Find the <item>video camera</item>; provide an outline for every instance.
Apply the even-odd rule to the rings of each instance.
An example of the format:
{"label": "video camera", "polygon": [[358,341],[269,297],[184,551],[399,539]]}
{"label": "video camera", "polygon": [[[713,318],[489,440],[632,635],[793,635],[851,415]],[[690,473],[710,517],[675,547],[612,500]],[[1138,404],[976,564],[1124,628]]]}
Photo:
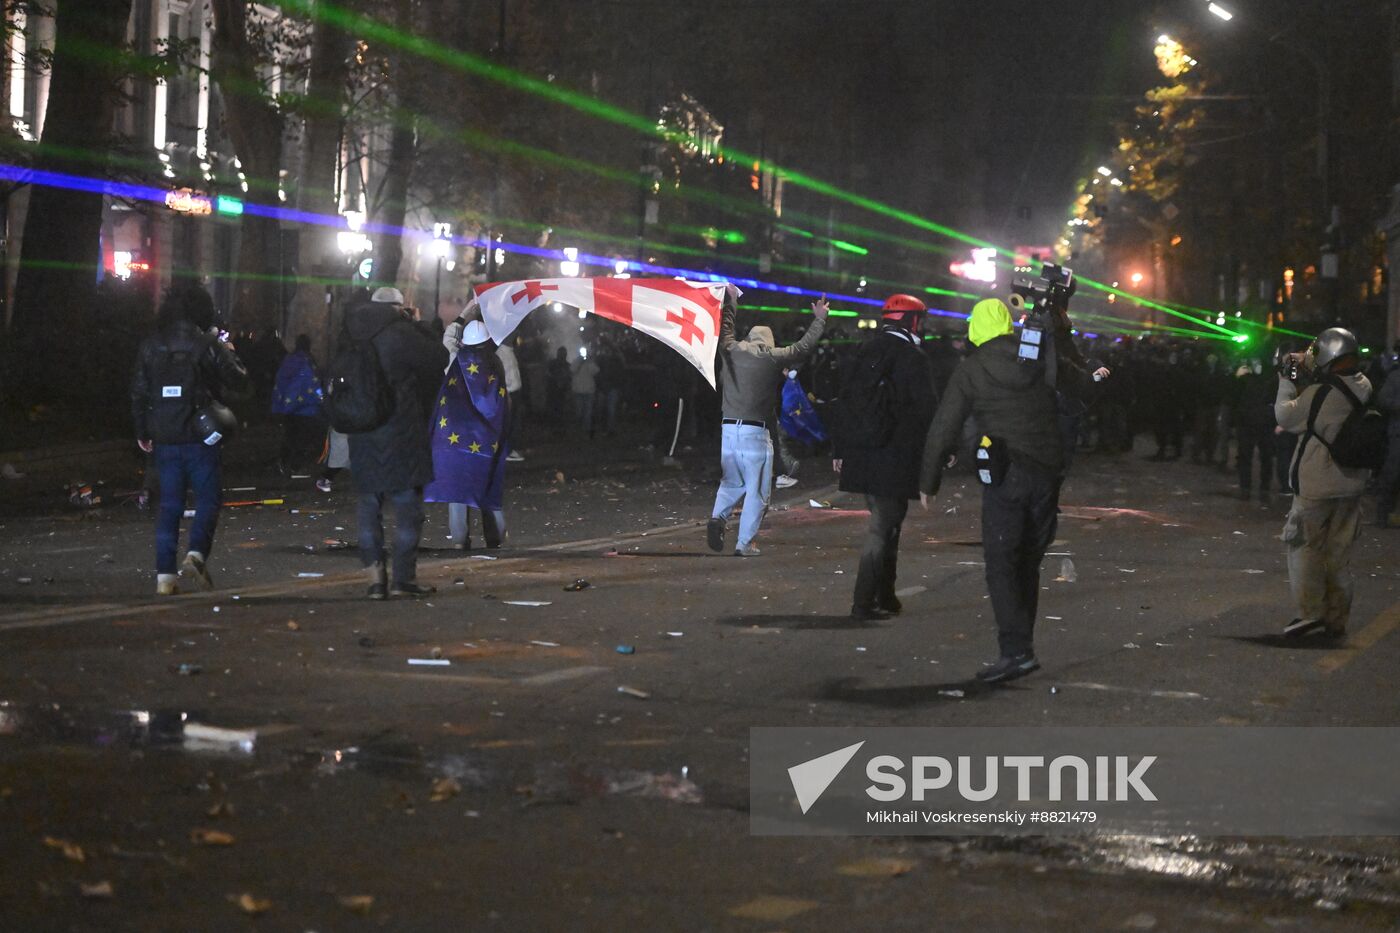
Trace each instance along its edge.
{"label": "video camera", "polygon": [[1045,331],[1068,330],[1068,304],[1077,287],[1072,270],[1057,264],[1044,263],[1039,279],[1019,278],[1012,282],[1010,304],[1013,311],[1023,313],[1024,317],[1018,354],[1021,360],[1035,362],[1042,360]]}

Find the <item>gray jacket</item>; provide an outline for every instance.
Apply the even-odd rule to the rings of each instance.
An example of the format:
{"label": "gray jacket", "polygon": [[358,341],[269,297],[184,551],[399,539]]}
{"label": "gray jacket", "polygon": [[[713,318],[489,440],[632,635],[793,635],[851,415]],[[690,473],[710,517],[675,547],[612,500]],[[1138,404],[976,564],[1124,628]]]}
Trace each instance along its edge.
{"label": "gray jacket", "polygon": [[735,308],[727,301],[723,313],[719,344],[724,366],[720,379],[723,418],[765,422],[772,420],[785,368],[798,362],[815,349],[824,330],[825,319],[815,318],[799,341],[787,347],[776,347],[771,329],[762,325],[752,327],[746,340],[735,339]]}
{"label": "gray jacket", "polygon": [[[1290,469],[1290,477],[1297,475],[1297,494],[1309,499],[1326,499],[1358,497],[1364,492],[1370,473],[1367,469],[1343,468],[1335,463],[1326,445],[1315,438],[1304,438],[1297,446]],[[1305,435],[1312,404],[1322,384],[1309,385],[1299,394],[1295,383],[1281,378],[1274,411],[1279,426],[1290,433]],[[1342,393],[1333,389],[1326,396],[1314,425],[1316,433],[1329,444],[1335,439],[1343,423],[1353,410],[1351,404]],[[1371,384],[1361,373],[1339,376],[1363,404],[1371,397]]]}

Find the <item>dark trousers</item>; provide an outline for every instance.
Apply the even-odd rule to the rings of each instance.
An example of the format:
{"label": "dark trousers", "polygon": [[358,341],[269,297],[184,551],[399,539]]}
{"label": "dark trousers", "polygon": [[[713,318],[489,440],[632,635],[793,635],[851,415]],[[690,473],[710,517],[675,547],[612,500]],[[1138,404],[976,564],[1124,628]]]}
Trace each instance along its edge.
{"label": "dark trousers", "polygon": [[1248,493],[1252,487],[1253,465],[1256,450],[1259,458],[1260,492],[1267,492],[1270,488],[1274,475],[1274,453],[1275,443],[1272,428],[1267,426],[1257,427],[1242,425],[1238,429],[1237,452],[1237,465],[1240,489]]}
{"label": "dark trousers", "polygon": [[279,458],[282,466],[289,468],[299,467],[312,462],[319,456],[325,436],[325,424],[321,419],[312,416],[284,415],[282,441],[279,453]]}
{"label": "dark trousers", "polygon": [[893,603],[896,577],[899,541],[903,522],[907,514],[908,500],[867,495],[866,500],[870,513],[854,590],[853,607],[863,609]]}
{"label": "dark trousers", "polygon": [[157,445],[154,452],[154,462],[160,478],[160,503],[156,525],[157,573],[176,574],[180,522],[184,511],[187,491],[193,491],[196,513],[190,528],[188,549],[209,557],[221,504],[221,451],[219,447],[198,443]]}
{"label": "dark trousers", "polygon": [[1037,617],[1040,564],[1056,533],[1060,478],[1012,463],[1000,485],[984,487],[982,521],[984,552],[988,588],[997,624],[1000,652],[1003,657],[1033,651],[1033,627]]}
{"label": "dark trousers", "polygon": [[361,562],[366,568],[385,561],[382,513],[387,502],[394,510],[395,531],[392,560],[392,582],[401,583],[415,580],[417,554],[424,522],[424,510],[421,487],[385,493],[361,493],[358,500],[358,528]]}

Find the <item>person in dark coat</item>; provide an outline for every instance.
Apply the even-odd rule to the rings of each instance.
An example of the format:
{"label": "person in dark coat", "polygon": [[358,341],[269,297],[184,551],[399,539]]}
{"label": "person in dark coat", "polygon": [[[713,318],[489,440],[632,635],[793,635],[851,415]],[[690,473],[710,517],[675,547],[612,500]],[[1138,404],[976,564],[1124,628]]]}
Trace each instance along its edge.
{"label": "person in dark coat", "polygon": [[[378,288],[369,302],[350,309],[345,327],[350,340],[372,342],[395,398],[394,411],[386,423],[372,431],[349,435],[351,471],[359,495],[358,524],[361,559],[370,576],[369,598],[382,599],[388,595],[419,596],[431,594],[435,589],[416,582],[416,560],[424,520],[423,487],[434,479],[429,427],[438,401],[438,387],[449,356],[436,334],[404,314],[402,294],[395,287]],[[393,548],[391,584],[387,588],[382,514],[386,501],[394,507],[396,528]]]}
{"label": "person in dark coat", "polygon": [[929,429],[920,480],[923,504],[939,491],[946,457],[957,448],[963,425],[970,415],[975,416],[982,437],[990,438],[988,462],[978,461],[978,474],[983,483],[982,530],[987,584],[998,630],[1000,660],[977,674],[978,679],[991,684],[1030,674],[1040,667],[1033,650],[1033,632],[1038,606],[1040,564],[1056,533],[1059,494],[1066,463],[1064,446],[1056,421],[1056,391],[1047,382],[1044,362],[1020,359],[1021,340],[1015,335],[1008,307],[998,299],[985,299],[974,306],[969,322],[969,339],[978,349],[959,365]]}
{"label": "person in dark coat", "polygon": [[[921,348],[919,333],[927,310],[919,299],[906,295],[893,295],[884,303],[884,325],[878,335],[861,347],[849,366],[833,434],[834,469],[840,474],[840,490],[865,495],[870,515],[854,588],[852,617],[859,620],[883,619],[903,609],[894,591],[900,535],[909,500],[919,496],[920,464],[925,435],[936,404],[930,363]],[[892,422],[875,442],[861,425],[870,422],[871,399],[850,396],[851,391],[863,393],[875,391],[888,393],[886,409]]]}
{"label": "person in dark coat", "polygon": [[1277,394],[1278,378],[1274,373],[1264,373],[1262,361],[1256,359],[1243,362],[1237,374],[1240,385],[1236,395],[1235,421],[1237,441],[1237,465],[1241,499],[1248,501],[1251,495],[1254,459],[1258,453],[1260,482],[1259,488],[1260,502],[1267,505],[1270,500],[1270,488],[1274,473],[1274,429],[1278,426],[1274,414],[1274,401]]}

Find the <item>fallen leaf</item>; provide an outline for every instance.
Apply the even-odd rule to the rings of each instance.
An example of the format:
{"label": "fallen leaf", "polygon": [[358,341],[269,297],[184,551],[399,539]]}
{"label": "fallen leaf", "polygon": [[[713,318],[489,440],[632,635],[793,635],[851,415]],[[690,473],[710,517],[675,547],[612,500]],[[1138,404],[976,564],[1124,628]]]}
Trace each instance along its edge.
{"label": "fallen leaf", "polygon": [[742,918],[773,922],[782,922],[819,906],[816,902],[780,896],[763,896],[728,910],[730,915]]}
{"label": "fallen leaf", "polygon": [[86,856],[81,846],[66,840],[46,836],[42,842],[50,848],[62,851],[63,855],[70,860],[80,863],[85,862]]}
{"label": "fallen leaf", "polygon": [[79,887],[81,895],[86,898],[112,898],[114,891],[110,881],[104,881],[93,884],[80,883]]}
{"label": "fallen leaf", "polygon": [[430,798],[430,802],[442,802],[460,793],[461,787],[459,783],[450,777],[445,777],[433,782]]}
{"label": "fallen leaf", "polygon": [[235,904],[245,913],[251,915],[259,915],[269,910],[273,905],[271,900],[258,898],[248,892],[240,895],[228,895],[228,899]]}
{"label": "fallen leaf", "polygon": [[230,834],[216,830],[200,828],[194,828],[190,834],[191,842],[198,845],[217,846],[228,846],[234,843],[235,837]]}
{"label": "fallen leaf", "polygon": [[343,896],[338,898],[339,904],[356,913],[363,915],[367,915],[373,907],[374,897],[366,895],[360,895],[356,896]]}
{"label": "fallen leaf", "polygon": [[843,865],[837,868],[837,873],[848,876],[869,878],[878,877],[894,877],[906,874],[918,865],[914,860],[892,858],[870,858]]}

